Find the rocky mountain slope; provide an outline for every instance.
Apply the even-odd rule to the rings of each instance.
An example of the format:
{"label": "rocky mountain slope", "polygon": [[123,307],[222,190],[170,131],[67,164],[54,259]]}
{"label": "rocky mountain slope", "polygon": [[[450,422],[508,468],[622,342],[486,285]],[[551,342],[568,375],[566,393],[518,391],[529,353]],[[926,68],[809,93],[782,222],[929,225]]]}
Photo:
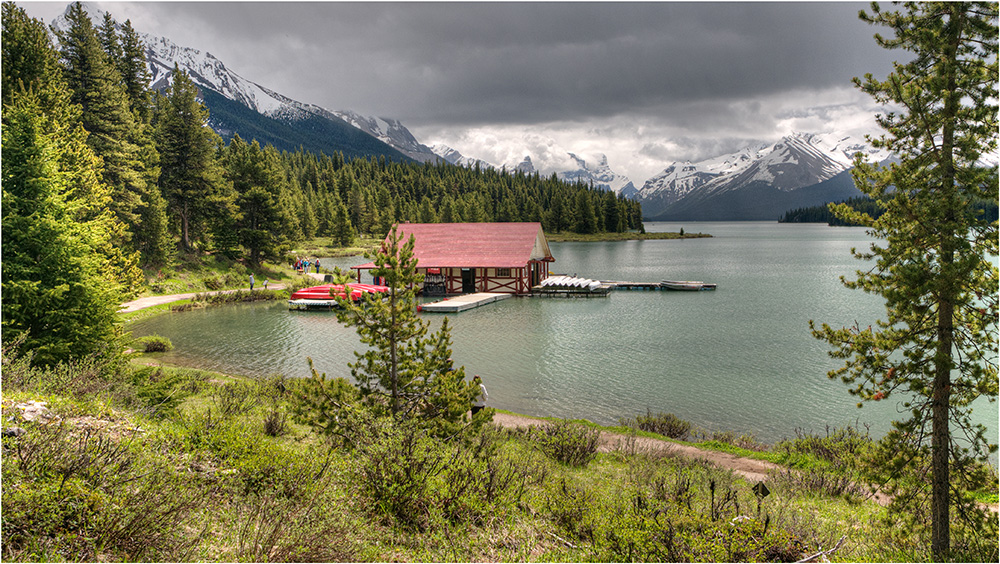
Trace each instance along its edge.
{"label": "rocky mountain slope", "polygon": [[860,152],[877,161],[884,161],[889,155],[850,135],[798,133],[787,137],[772,145],[758,145],[747,147],[735,153],[693,163],[673,163],[658,175],[648,180],[638,192],[637,197],[643,205],[644,216],[651,219],[672,220],[774,220],[791,205],[815,205],[860,194],[845,173],[851,168],[854,154]]}

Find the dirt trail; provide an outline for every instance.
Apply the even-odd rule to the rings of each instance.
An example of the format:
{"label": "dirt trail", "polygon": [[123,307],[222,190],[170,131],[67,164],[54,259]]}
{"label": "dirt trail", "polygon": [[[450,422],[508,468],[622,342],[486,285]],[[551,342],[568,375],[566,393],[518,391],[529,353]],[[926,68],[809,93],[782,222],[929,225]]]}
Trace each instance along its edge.
{"label": "dirt trail", "polygon": [[[128,313],[155,306],[193,298],[199,294],[209,295],[233,293],[240,290],[222,290],[216,291],[151,296],[137,299],[123,304],[119,310],[120,313]],[[285,284],[269,284],[267,290],[280,290],[285,288]],[[258,289],[263,289],[260,285]]]}
{"label": "dirt trail", "polygon": [[[728,453],[700,449],[693,446],[674,443],[669,441],[643,437],[635,437],[635,448],[641,452],[659,452],[681,456],[692,459],[702,459],[722,468],[729,469],[742,476],[749,481],[764,481],[772,470],[782,470],[781,466],[768,462],[736,456]],[[493,422],[505,428],[516,428],[544,424],[545,421],[528,417],[504,413],[494,413]],[[599,451],[608,452],[618,447],[627,437],[622,434],[600,431],[600,444]]]}

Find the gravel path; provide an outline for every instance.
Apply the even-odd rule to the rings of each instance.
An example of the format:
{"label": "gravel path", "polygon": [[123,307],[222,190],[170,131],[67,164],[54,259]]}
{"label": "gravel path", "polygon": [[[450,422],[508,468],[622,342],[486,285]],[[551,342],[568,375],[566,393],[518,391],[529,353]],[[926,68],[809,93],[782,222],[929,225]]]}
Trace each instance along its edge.
{"label": "gravel path", "polygon": [[[722,468],[728,469],[742,476],[749,481],[764,481],[770,471],[783,469],[778,465],[763,461],[736,456],[728,453],[700,449],[694,446],[679,444],[673,442],[643,437],[635,437],[635,446],[638,451],[655,452],[657,451],[693,459],[702,459]],[[517,428],[544,424],[545,421],[529,417],[498,412],[494,414],[493,422],[505,428]],[[599,450],[605,453],[614,450],[628,438],[622,434],[600,431],[601,444]]]}
{"label": "gravel path", "polygon": [[[119,310],[120,313],[128,313],[155,306],[193,298],[198,294],[204,294],[209,295],[234,293],[239,290],[222,290],[216,291],[152,296],[137,299],[123,304]],[[284,289],[285,284],[269,284],[267,290],[277,290]]]}

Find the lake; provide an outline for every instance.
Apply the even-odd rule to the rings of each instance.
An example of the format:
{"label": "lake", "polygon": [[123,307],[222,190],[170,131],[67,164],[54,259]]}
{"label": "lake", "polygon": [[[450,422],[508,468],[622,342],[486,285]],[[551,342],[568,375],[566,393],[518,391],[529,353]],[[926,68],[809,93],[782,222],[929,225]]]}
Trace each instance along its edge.
{"label": "lake", "polygon": [[[715,292],[614,291],[608,298],[580,299],[514,298],[448,317],[453,329],[453,358],[471,376],[479,373],[488,389],[490,406],[532,415],[587,419],[605,425],[649,411],[672,413],[705,429],[750,432],[766,443],[794,436],[796,429],[824,433],[828,426],[867,425],[877,437],[889,429],[889,422],[900,417],[898,399],[858,407],[844,384],[825,375],[841,364],[827,356],[829,345],[810,336],[808,320],[839,326],[859,324],[862,328],[885,316],[880,298],[844,288],[838,278],[865,266],[849,254],[852,247],[867,248],[871,241],[863,228],[833,228],[823,225],[764,222],[652,223],[645,224],[648,231],[710,232],[713,238],[592,243],[549,243],[556,262],[550,266],[552,272],[605,280],[655,282],[665,279],[698,280],[719,284]],[[307,356],[321,373],[349,377],[347,365],[361,346],[353,330],[339,325],[333,312],[292,312],[283,302],[220,307],[155,317],[133,325],[134,336],[157,334],[171,338],[176,349],[161,356],[167,362],[237,374],[307,376]],[[974,420],[988,425],[990,442],[997,442],[997,405],[977,402]],[[354,266],[367,260],[357,257],[321,260],[324,266]],[[424,313],[435,331],[444,316]]]}

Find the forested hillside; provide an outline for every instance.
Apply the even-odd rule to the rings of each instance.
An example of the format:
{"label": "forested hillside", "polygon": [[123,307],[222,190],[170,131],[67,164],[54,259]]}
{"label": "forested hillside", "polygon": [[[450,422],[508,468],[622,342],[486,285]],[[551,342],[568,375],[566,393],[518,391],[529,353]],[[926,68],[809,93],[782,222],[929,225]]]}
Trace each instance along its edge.
{"label": "forested hillside", "polygon": [[[857,224],[848,222],[838,217],[830,210],[828,205],[813,206],[800,208],[787,211],[779,220],[780,223],[826,223],[831,226],[856,226]],[[864,213],[875,219],[881,216],[883,211],[873,200],[867,197],[849,198],[841,203],[846,203],[853,209]],[[998,204],[994,201],[980,201],[973,204],[982,211],[986,219],[997,220],[998,216]]]}

